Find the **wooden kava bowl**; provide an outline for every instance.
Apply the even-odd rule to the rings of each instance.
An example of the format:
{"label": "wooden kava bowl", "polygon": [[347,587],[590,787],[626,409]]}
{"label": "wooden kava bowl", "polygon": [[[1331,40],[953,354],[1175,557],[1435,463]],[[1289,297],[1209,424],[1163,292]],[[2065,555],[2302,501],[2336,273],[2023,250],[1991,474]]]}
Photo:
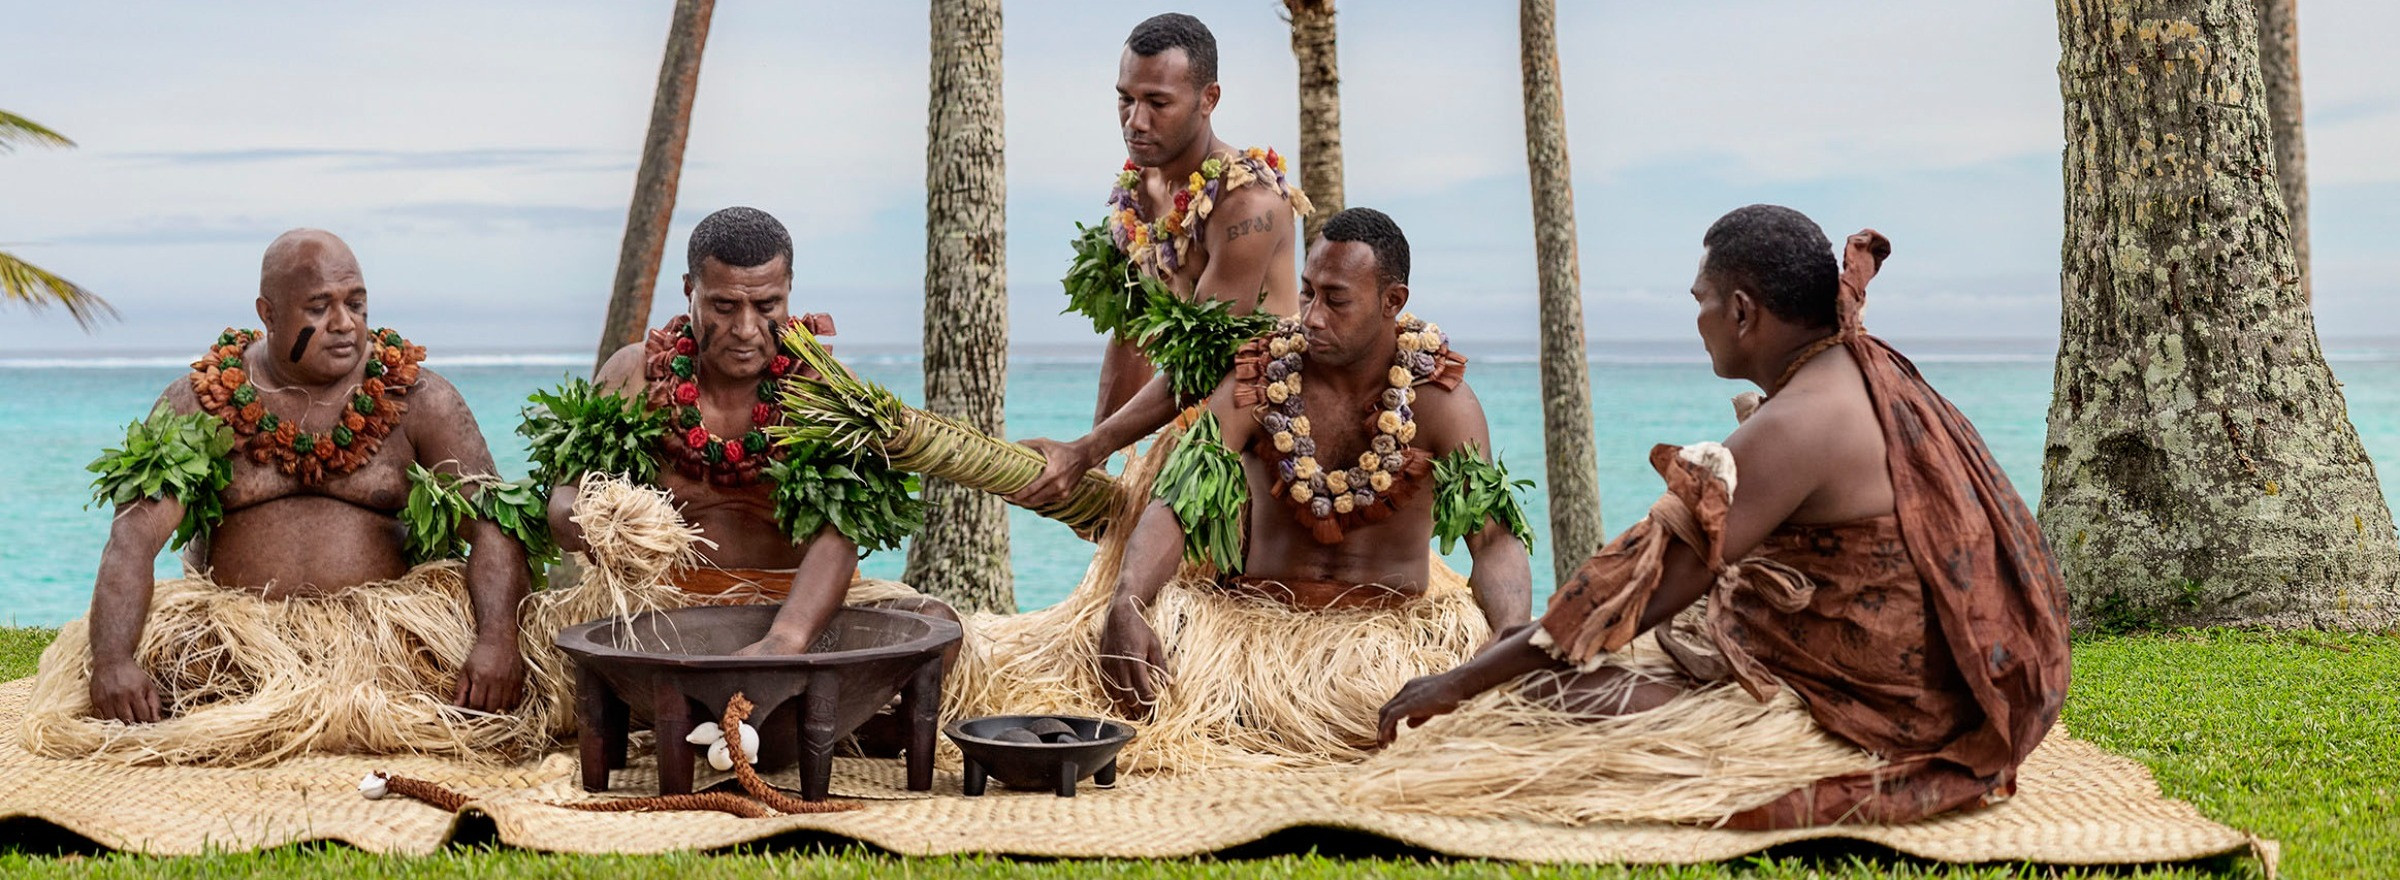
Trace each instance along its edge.
{"label": "wooden kava bowl", "polygon": [[954,722],[944,730],[966,756],[963,789],[967,796],[982,796],[988,779],[997,779],[1012,789],[1053,790],[1059,797],[1074,797],[1078,781],[1088,777],[1104,788],[1115,783],[1116,773],[1115,755],[1135,736],[1133,728],[1120,722],[1074,716],[1013,715],[967,719]]}
{"label": "wooden kava bowl", "polygon": [[583,787],[589,792],[607,789],[609,771],[625,767],[630,732],[643,724],[655,732],[660,794],[690,793],[698,747],[684,740],[696,723],[718,720],[731,697],[740,692],[755,705],[750,723],[760,731],[759,770],[768,773],[800,760],[803,798],[817,801],[827,796],[834,746],[899,695],[899,714],[907,728],[906,764],[909,790],[930,791],[942,680],[942,651],[963,637],[958,623],[911,613],[870,607],[842,607],[804,654],[750,657],[730,655],[766,634],[778,610],[776,606],[691,607],[646,613],[621,622],[612,618],[567,627],[554,642],[577,662],[579,741]]}

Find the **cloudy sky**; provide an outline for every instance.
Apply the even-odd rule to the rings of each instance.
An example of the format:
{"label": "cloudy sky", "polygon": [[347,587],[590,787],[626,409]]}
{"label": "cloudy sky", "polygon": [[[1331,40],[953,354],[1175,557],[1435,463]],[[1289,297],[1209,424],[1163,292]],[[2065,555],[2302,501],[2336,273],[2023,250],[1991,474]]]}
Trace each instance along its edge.
{"label": "cloudy sky", "polygon": [[[497,3],[10,3],[10,49],[0,57],[0,105],[75,137],[80,149],[0,155],[0,245],[106,295],[126,316],[85,337],[63,313],[0,309],[0,355],[69,349],[181,353],[226,323],[248,323],[260,250],[280,229],[330,227],[353,242],[375,294],[376,318],[446,351],[585,350],[604,309],[671,4],[665,0]],[[1901,338],[2055,336],[2060,213],[2057,37],[2050,4],[2022,0],[1672,3],[1564,0],[1560,24],[1588,325],[1594,339],[1682,339],[1689,333],[1687,285],[1705,225],[1724,210],[1760,200],[1796,206],[1838,235],[1871,224],[1893,238],[1897,253],[1876,286],[1869,326]],[[795,232],[800,303],[837,312],[852,343],[913,343],[921,314],[927,8],[924,2],[779,3],[721,2],[704,64],[665,279],[672,283],[691,222],[719,206],[750,203],[778,215]],[[1340,25],[1348,199],[1392,212],[1414,243],[1418,310],[1468,340],[1523,340],[1536,331],[1514,3],[1345,0]],[[1139,2],[1018,2],[1006,5],[1005,81],[1012,334],[1021,344],[1088,344],[1088,326],[1056,314],[1071,222],[1093,218],[1121,152],[1114,125],[1113,74],[1123,33],[1157,8]],[[2386,56],[2400,6],[2375,0],[2302,0],[2319,321],[2333,336],[2400,335],[2400,242],[2400,65]],[[1220,37],[1224,91],[1216,130],[1234,144],[1295,145],[1294,68],[1277,0],[1241,0],[1194,7]],[[681,306],[678,288],[661,285],[660,317]]]}

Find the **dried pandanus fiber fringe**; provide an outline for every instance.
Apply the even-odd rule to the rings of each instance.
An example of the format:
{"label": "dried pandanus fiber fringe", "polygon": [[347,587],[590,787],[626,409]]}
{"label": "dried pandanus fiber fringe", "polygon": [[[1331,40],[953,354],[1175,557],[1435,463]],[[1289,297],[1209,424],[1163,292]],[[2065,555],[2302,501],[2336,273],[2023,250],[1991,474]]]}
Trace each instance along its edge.
{"label": "dried pandanus fiber fringe", "polygon": [[[640,618],[646,612],[684,607],[695,600],[672,582],[676,572],[700,564],[700,545],[715,545],[683,520],[673,500],[664,490],[591,471],[580,478],[570,519],[580,527],[588,550],[573,554],[577,576],[529,595],[520,606],[520,641],[526,656],[529,686],[558,706],[572,707],[576,684],[576,664],[554,645],[555,636],[566,627],[600,619],[614,620],[616,640],[632,648],[665,643],[664,617]],[[562,737],[574,732],[575,716],[571,710],[551,714],[549,734]],[[648,626],[636,626],[637,618],[652,621]]]}
{"label": "dried pandanus fiber fringe", "polygon": [[[893,467],[999,495],[1015,493],[1041,475],[1045,458],[1029,447],[994,438],[970,426],[905,404],[889,390],[856,376],[835,361],[809,329],[796,324],[785,331],[784,342],[809,369],[786,376],[778,399],[791,424],[768,429],[778,443],[819,442],[848,453],[880,455]],[[1120,506],[1120,487],[1104,470],[1087,470],[1067,499],[1031,510],[1093,537],[1103,533]]]}

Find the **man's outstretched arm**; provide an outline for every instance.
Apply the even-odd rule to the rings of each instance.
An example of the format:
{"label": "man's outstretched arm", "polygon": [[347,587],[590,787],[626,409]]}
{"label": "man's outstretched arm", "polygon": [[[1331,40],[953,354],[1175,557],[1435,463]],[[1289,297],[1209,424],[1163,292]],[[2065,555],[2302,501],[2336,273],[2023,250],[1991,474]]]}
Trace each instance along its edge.
{"label": "man's outstretched arm", "polygon": [[[1220,203],[1210,217],[1209,260],[1195,286],[1194,299],[1226,301],[1236,314],[1253,313],[1264,297],[1274,260],[1289,251],[1282,246],[1295,239],[1296,223],[1290,203],[1261,186],[1237,190]],[[1166,426],[1189,401],[1177,401],[1166,376],[1154,374],[1122,405],[1110,412],[1106,404],[1112,390],[1110,364],[1104,360],[1103,404],[1092,433],[1067,443],[1039,438],[1024,442],[1046,456],[1044,472],[1022,490],[1007,497],[1011,503],[1032,507],[1054,503],[1067,497],[1082,474],[1118,451]],[[1120,357],[1119,349],[1148,368],[1130,342],[1111,340],[1109,358]],[[1120,363],[1118,371],[1131,369]]]}
{"label": "man's outstretched arm", "polygon": [[[1741,490],[1734,494],[1721,543],[1721,563],[1730,565],[1746,558],[1827,479],[1820,462],[1813,462],[1812,426],[1800,415],[1762,411],[1745,421],[1725,443],[1735,460]],[[1467,699],[1524,674],[1541,669],[1563,669],[1567,666],[1531,642],[1537,628],[1529,625],[1452,671],[1411,680],[1383,709],[1379,718],[1381,741],[1389,743],[1403,721],[1413,725],[1453,710]],[[1645,605],[1637,627],[1643,632],[1662,625],[1706,594],[1716,576],[1697,551],[1679,540],[1664,538],[1672,543],[1664,551],[1659,585]]]}
{"label": "man's outstretched arm", "polygon": [[805,653],[827,623],[842,608],[859,559],[858,545],[829,524],[822,526],[804,547],[802,559],[790,582],[790,588],[767,633],[757,641],[735,652],[742,655],[777,655]]}

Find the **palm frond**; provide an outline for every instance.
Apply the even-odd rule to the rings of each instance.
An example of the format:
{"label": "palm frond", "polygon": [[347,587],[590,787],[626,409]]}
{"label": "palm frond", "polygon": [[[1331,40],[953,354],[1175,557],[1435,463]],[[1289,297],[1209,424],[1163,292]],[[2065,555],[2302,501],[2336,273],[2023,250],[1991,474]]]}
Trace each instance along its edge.
{"label": "palm frond", "polygon": [[797,370],[782,381],[777,401],[789,415],[791,424],[769,428],[767,433],[780,444],[824,443],[852,456],[872,450],[881,453],[883,444],[898,434],[906,419],[904,405],[897,396],[881,386],[857,376],[836,361],[812,332],[796,323],[784,331],[783,342],[815,376]]}
{"label": "palm frond", "polygon": [[72,140],[54,131],[23,117],[0,109],[0,153],[11,152],[21,143],[38,146],[70,148],[76,146]]}
{"label": "palm frond", "polygon": [[5,251],[0,251],[0,300],[23,303],[38,311],[54,305],[63,306],[87,332],[100,317],[116,318],[118,312],[99,296],[55,274],[26,262]]}

